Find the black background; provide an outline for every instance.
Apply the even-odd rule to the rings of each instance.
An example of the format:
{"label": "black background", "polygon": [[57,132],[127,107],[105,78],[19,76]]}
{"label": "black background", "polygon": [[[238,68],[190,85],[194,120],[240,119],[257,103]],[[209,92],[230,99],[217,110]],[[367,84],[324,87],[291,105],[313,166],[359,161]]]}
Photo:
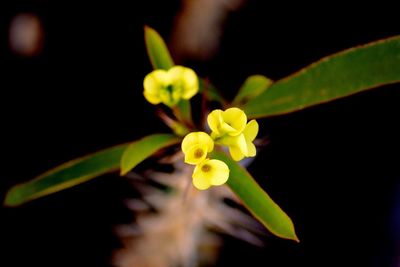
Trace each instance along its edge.
{"label": "black background", "polygon": [[[174,17],[179,8],[179,1],[152,1],[135,4],[122,2],[95,4],[63,1],[2,1],[0,8],[1,45],[0,56],[1,73],[0,78],[1,154],[0,195],[2,199],[7,189],[65,161],[108,146],[133,140],[150,133],[168,131],[153,115],[154,108],[143,100],[141,83],[144,75],[151,70],[143,43],[143,24],[156,28],[165,37],[169,37]],[[218,266],[309,266],[398,266],[399,250],[399,156],[400,146],[398,124],[400,93],[398,85],[391,85],[288,115],[262,120],[261,134],[268,137],[270,143],[249,169],[269,193],[293,219],[301,244],[270,237],[266,239],[266,248],[255,248],[229,237],[218,261]],[[277,80],[322,57],[356,45],[400,34],[398,19],[391,13],[397,9],[384,3],[350,7],[346,5],[328,3],[297,6],[287,1],[278,4],[250,0],[240,11],[231,14],[227,22],[219,52],[213,60],[206,62],[190,62],[204,76],[208,76],[227,97],[232,97],[247,75],[260,73]],[[2,208],[0,216],[0,266],[109,266],[111,251],[120,245],[112,230],[115,224],[128,221],[131,217],[121,202],[131,191],[124,178],[108,175],[14,209]],[[7,47],[7,33],[9,20],[18,12],[36,12],[43,20],[46,35],[44,50],[40,57],[28,59],[11,54]]]}

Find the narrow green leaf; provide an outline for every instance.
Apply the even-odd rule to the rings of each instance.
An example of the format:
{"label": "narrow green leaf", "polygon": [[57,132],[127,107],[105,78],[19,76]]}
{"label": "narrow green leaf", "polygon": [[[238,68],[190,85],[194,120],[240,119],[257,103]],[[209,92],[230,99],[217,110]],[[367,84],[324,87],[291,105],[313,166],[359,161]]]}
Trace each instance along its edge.
{"label": "narrow green leaf", "polygon": [[149,58],[154,69],[163,69],[167,70],[174,66],[174,63],[167,47],[164,41],[160,35],[151,27],[145,26],[144,30],[145,34],[145,42]]}
{"label": "narrow green leaf", "polygon": [[375,42],[362,46],[353,48],[325,58],[288,77],[281,80],[275,83],[267,90],[257,97],[249,101],[244,107],[246,114],[251,118],[263,117],[282,114],[297,111],[313,105],[319,104],[343,97],[365,90],[391,83],[400,82],[400,36],[399,36]]}
{"label": "narrow green leaf", "polygon": [[119,167],[121,157],[123,152],[128,145],[126,143],[118,146],[112,147],[81,158],[76,159],[61,165],[60,166],[46,172],[32,180],[12,187],[6,196],[4,204],[8,206],[16,206],[37,198],[59,191],[69,188],[111,171],[116,171]]}
{"label": "narrow green leaf", "polygon": [[266,77],[262,75],[252,75],[246,79],[244,83],[239,90],[238,93],[233,101],[233,105],[243,104],[259,95],[272,85],[273,81]]}
{"label": "narrow green leaf", "polygon": [[279,237],[294,240],[300,242],[296,235],[293,223],[289,217],[269,196],[257,183],[248,172],[224,153],[220,152],[213,152],[213,158],[214,158],[224,161],[228,166],[230,170],[230,176],[227,183],[234,193],[242,200],[244,204],[255,217],[272,233]]}
{"label": "narrow green leaf", "polygon": [[124,152],[121,159],[121,175],[125,175],[127,173],[138,164],[153,154],[160,149],[177,143],[181,140],[174,135],[170,134],[154,134],[143,138],[130,144]]}

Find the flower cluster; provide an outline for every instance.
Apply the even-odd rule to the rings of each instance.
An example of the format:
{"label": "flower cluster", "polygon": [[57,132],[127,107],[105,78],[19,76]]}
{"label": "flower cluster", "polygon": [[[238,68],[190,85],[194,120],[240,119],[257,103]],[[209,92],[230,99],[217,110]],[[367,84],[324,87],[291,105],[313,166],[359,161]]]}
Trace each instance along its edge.
{"label": "flower cluster", "polygon": [[215,186],[224,184],[228,180],[229,174],[229,168],[225,163],[219,160],[212,159],[208,159],[207,156],[214,148],[214,142],[208,134],[204,132],[192,132],[185,136],[181,144],[182,150],[185,155],[185,162],[189,164],[196,165],[192,177],[194,186],[202,191],[213,185]]}
{"label": "flower cluster", "polygon": [[197,93],[199,89],[199,81],[197,75],[192,69],[181,66],[175,66],[167,70],[157,69],[148,74],[145,78],[143,83],[144,89],[143,93],[147,101],[155,105],[156,104],[163,103],[169,107],[173,107],[177,105],[181,99],[189,99]]}
{"label": "flower cluster", "polygon": [[211,136],[215,141],[217,143],[228,146],[232,158],[237,161],[241,160],[245,157],[254,157],[256,153],[256,150],[253,142],[258,132],[258,124],[256,120],[252,120],[247,123],[247,116],[240,108],[230,108],[224,111],[217,109],[210,113],[207,119],[209,126],[212,131]]}
{"label": "flower cluster", "polygon": [[[194,186],[200,190],[204,190],[210,187],[225,184],[229,177],[229,168],[225,162],[215,159],[209,159],[208,154],[214,150],[214,144],[222,145],[228,147],[231,157],[237,161],[241,160],[245,157],[253,157],[256,153],[256,149],[253,142],[258,132],[258,124],[254,119],[247,123],[247,116],[241,109],[233,107],[224,111],[219,109],[213,111],[209,114],[207,119],[208,125],[211,130],[211,135],[204,132],[192,132],[186,135],[182,142],[181,146],[182,150],[185,155],[185,162],[196,166],[192,176]],[[189,99],[195,95],[199,89],[199,81],[197,75],[192,69],[181,66],[175,66],[167,70],[157,69],[147,75],[144,80],[144,96],[151,104],[158,104],[162,103],[172,108],[176,106],[181,99]]]}
{"label": "flower cluster", "polygon": [[214,159],[210,159],[206,156],[214,149],[214,143],[222,145],[228,146],[231,155],[234,160],[238,161],[246,157],[253,157],[257,153],[253,142],[258,132],[258,123],[254,120],[247,123],[247,116],[243,111],[237,108],[230,108],[224,111],[217,109],[210,113],[207,119],[208,124],[211,130],[211,136],[204,132],[193,132],[186,135],[181,144],[182,150],[185,155],[185,162],[189,164],[196,165],[192,176],[194,186],[200,190],[204,190],[210,187],[225,184],[229,177],[229,167],[222,161]]}

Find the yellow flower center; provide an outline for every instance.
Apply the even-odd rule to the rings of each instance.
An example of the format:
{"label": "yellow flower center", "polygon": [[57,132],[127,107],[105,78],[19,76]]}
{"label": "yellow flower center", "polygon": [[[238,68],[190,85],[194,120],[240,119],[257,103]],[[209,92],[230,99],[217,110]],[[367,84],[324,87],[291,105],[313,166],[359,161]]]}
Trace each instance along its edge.
{"label": "yellow flower center", "polygon": [[201,168],[202,171],[205,172],[209,172],[211,170],[211,166],[207,164],[204,164]]}
{"label": "yellow flower center", "polygon": [[204,154],[203,150],[199,148],[195,150],[194,155],[195,158],[201,158]]}

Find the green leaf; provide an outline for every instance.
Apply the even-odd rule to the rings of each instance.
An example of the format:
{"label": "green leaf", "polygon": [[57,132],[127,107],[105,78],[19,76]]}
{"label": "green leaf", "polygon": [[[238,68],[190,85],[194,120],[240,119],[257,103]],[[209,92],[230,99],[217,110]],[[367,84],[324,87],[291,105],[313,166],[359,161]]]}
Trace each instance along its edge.
{"label": "green leaf", "polygon": [[259,95],[267,89],[272,85],[273,81],[266,77],[262,75],[252,75],[246,79],[244,83],[239,90],[238,93],[233,101],[233,106],[236,105],[243,104]]}
{"label": "green leaf", "polygon": [[152,28],[145,26],[144,30],[145,34],[145,42],[149,58],[154,69],[162,69],[167,70],[174,66],[174,63],[167,47],[164,41],[160,35]]}
{"label": "green leaf", "polygon": [[130,144],[126,149],[123,154],[121,160],[121,175],[125,175],[127,173],[138,164],[153,154],[160,149],[177,143],[181,140],[174,135],[170,134],[154,134],[143,138]]}
{"label": "green leaf", "polygon": [[232,190],[242,201],[249,210],[269,231],[279,237],[294,240],[299,242],[299,239],[297,238],[292,220],[288,216],[269,196],[257,183],[248,172],[224,153],[220,152],[213,152],[213,158],[215,158],[225,162],[228,166],[230,170],[230,176],[227,182],[228,185]]}
{"label": "green leaf", "polygon": [[325,58],[288,77],[281,80],[275,83],[267,90],[257,97],[251,100],[244,106],[244,110],[249,117],[256,118],[282,114],[297,111],[313,105],[324,103],[339,98],[344,97],[365,90],[391,83],[395,83],[400,81],[400,36],[399,36],[375,42],[362,46],[353,48]]}
{"label": "green leaf", "polygon": [[59,191],[69,188],[111,171],[116,171],[119,167],[121,157],[123,152],[128,145],[126,144],[113,147],[70,161],[44,173],[32,180],[12,187],[6,196],[4,204],[8,206],[16,206],[37,198]]}

